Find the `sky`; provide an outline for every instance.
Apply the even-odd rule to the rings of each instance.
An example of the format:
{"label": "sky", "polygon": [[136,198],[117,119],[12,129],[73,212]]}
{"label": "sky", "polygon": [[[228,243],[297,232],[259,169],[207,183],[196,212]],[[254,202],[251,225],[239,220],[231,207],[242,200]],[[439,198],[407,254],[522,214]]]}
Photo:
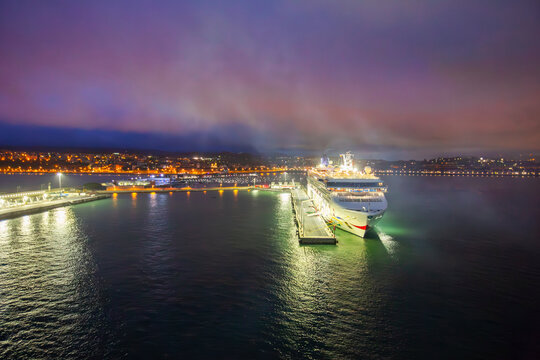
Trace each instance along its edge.
{"label": "sky", "polygon": [[369,156],[387,158],[423,157],[445,153],[540,151],[540,2],[523,0],[426,0],[350,0],[142,1],[130,0],[54,1],[1,0],[0,5],[0,145],[31,145],[116,147],[178,151],[258,151],[319,152],[329,149],[351,149]]}

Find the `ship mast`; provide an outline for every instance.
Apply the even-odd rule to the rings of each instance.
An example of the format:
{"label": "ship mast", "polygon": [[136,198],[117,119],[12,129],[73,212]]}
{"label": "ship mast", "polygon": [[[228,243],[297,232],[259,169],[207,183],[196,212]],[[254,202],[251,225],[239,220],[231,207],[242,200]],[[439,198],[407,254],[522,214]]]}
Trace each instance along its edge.
{"label": "ship mast", "polygon": [[353,154],[349,151],[344,154],[340,154],[341,159],[342,157],[342,162],[341,169],[345,171],[352,171],[353,169]]}

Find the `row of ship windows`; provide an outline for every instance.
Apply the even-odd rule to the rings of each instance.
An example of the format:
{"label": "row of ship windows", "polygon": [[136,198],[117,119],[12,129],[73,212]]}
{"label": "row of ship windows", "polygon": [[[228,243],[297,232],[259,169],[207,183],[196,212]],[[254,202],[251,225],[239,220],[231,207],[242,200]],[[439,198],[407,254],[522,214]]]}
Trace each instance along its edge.
{"label": "row of ship windows", "polygon": [[340,188],[328,188],[329,191],[338,192],[375,192],[382,191],[382,189],[381,188],[365,189],[352,189],[348,190]]}
{"label": "row of ship windows", "polygon": [[325,184],[328,188],[332,187],[339,188],[368,188],[379,187],[383,186],[383,182],[371,182],[359,183],[339,182],[335,182],[329,181]]}
{"label": "row of ship windows", "polygon": [[339,201],[342,202],[382,202],[382,199],[380,198],[370,198],[362,197],[354,198],[350,197],[348,198],[342,197],[338,197]]}

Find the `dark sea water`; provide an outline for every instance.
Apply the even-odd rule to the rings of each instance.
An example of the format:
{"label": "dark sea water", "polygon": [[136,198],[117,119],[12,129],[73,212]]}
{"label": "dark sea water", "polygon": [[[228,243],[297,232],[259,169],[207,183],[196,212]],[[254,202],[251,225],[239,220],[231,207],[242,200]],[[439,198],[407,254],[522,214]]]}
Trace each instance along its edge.
{"label": "dark sea water", "polygon": [[121,195],[117,197],[0,222],[0,358],[46,359],[129,358],[154,359],[238,358],[379,359],[537,359],[540,355],[540,309],[540,179],[502,178],[387,177],[389,208],[375,235],[363,240],[338,231],[338,246],[298,246],[289,195],[256,191]]}

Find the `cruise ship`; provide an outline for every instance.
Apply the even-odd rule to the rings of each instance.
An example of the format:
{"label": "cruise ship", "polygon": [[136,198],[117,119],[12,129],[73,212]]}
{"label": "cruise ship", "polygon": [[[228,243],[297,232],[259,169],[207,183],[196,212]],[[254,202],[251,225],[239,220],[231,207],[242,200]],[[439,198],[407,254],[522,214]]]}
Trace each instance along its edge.
{"label": "cruise ship", "polygon": [[387,202],[385,195],[387,188],[382,181],[371,173],[371,169],[367,166],[362,172],[353,167],[352,153],[348,152],[340,155],[343,163],[339,166],[332,166],[326,155],[324,155],[319,166],[311,169],[308,173],[307,187],[308,195],[312,199],[320,214],[329,224],[348,232],[361,237],[381,219],[387,207]]}

